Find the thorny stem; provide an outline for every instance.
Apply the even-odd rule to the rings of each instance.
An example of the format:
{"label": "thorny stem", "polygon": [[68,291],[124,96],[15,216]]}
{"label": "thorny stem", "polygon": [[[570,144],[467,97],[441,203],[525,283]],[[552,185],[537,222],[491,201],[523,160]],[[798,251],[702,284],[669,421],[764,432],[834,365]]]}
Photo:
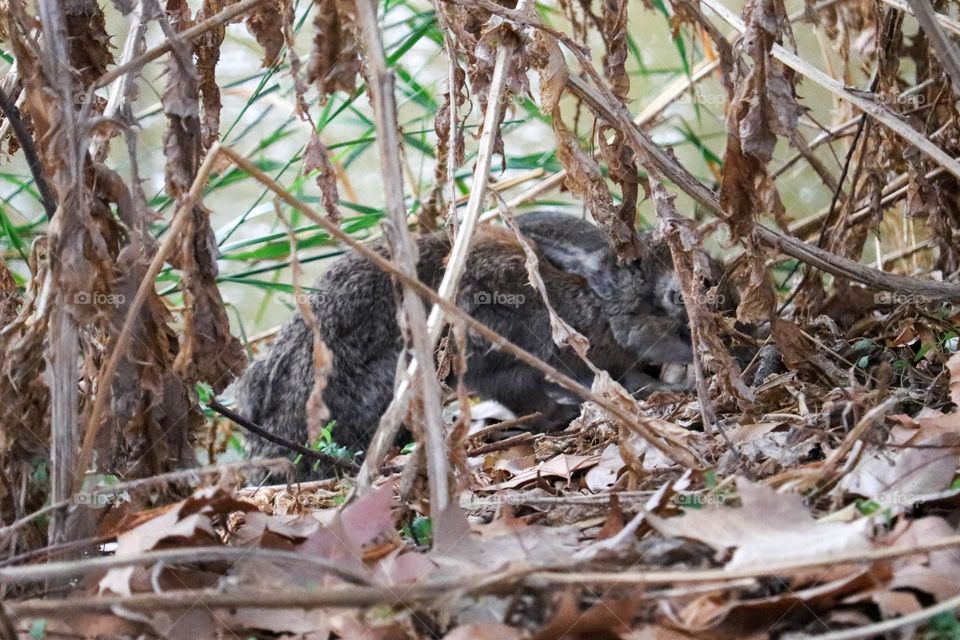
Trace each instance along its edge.
{"label": "thorny stem", "polygon": [[[183,41],[190,42],[201,35],[244,14],[268,0],[242,0],[192,27],[178,34]],[[91,86],[90,92],[105,87],[123,75],[140,69],[147,64],[172,51],[176,43],[168,39],[163,43],[145,52],[136,58],[116,67],[105,73]]]}

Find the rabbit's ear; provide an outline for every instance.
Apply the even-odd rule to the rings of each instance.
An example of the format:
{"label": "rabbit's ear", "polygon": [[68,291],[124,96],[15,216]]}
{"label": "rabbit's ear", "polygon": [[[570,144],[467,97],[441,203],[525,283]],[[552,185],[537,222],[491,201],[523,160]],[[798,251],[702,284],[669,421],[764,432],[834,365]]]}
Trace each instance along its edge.
{"label": "rabbit's ear", "polygon": [[576,275],[585,279],[590,289],[602,299],[610,299],[617,293],[619,286],[616,267],[611,262],[609,255],[603,251],[590,251],[574,245],[554,242],[541,242],[537,244],[548,261],[562,271]]}

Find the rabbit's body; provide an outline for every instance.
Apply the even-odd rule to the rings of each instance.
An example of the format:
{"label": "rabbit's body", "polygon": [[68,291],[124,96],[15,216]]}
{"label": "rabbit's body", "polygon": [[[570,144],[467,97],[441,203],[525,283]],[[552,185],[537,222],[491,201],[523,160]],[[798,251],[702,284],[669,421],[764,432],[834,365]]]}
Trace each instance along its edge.
{"label": "rabbit's body", "polygon": [[[590,360],[634,390],[650,379],[643,371],[648,364],[688,360],[691,355],[685,314],[676,294],[676,280],[666,249],[654,250],[636,265],[618,266],[600,230],[587,222],[559,213],[537,213],[517,218],[522,232],[534,242],[540,254],[540,270],[551,305],[562,318],[590,340]],[[397,290],[389,276],[357,254],[347,253],[320,278],[309,300],[324,340],[334,359],[323,398],[336,424],[334,439],[352,450],[365,448],[391,398],[402,341],[396,318]],[[498,228],[486,228],[475,238],[458,295],[458,306],[484,324],[561,371],[589,386],[593,377],[589,368],[569,349],[562,349],[553,344],[548,313],[540,294],[529,284],[523,249],[511,232]],[[238,386],[239,407],[242,414],[274,433],[301,443],[307,439],[305,408],[313,382],[312,334],[299,312],[282,329],[268,355],[251,365]],[[537,371],[469,334],[466,385],[477,394],[496,400],[520,416],[539,411],[543,416],[533,428],[539,430],[562,426],[577,413],[578,400]],[[418,278],[436,290],[451,246],[444,232],[418,238]],[[256,438],[250,449],[259,456],[287,455],[288,451]],[[375,248],[386,256],[385,245]]]}

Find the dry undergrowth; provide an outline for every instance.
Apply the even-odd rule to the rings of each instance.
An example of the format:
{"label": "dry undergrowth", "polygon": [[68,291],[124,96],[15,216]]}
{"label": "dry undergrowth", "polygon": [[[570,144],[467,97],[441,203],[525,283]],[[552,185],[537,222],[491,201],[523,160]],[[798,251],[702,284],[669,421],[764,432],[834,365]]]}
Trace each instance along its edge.
{"label": "dry undergrowth", "polygon": [[[150,51],[133,45],[116,61],[102,8],[92,1],[7,1],[0,19],[0,42],[17,63],[0,84],[6,150],[24,152],[50,223],[30,250],[29,279],[22,288],[0,260],[0,514],[8,556],[1,565],[3,638],[36,635],[207,637],[219,635],[366,638],[746,638],[960,637],[957,448],[960,444],[960,356],[957,351],[960,245],[957,22],[920,0],[822,2],[806,6],[809,23],[797,23],[778,0],[748,0],[738,18],[716,0],[671,2],[673,27],[691,29],[708,56],[686,82],[657,97],[661,107],[696,94],[696,82],[714,73],[724,89],[726,142],[714,185],[704,185],[644,129],[656,116],[629,102],[628,37],[644,9],[622,0],[556,3],[563,20],[547,22],[529,1],[435,0],[451,80],[435,117],[436,165],[431,190],[415,220],[422,230],[442,225],[459,193],[454,179],[472,142],[464,114],[476,103],[482,116],[471,186],[444,283],[436,294],[413,279],[394,81],[373,5],[359,0],[315,0],[313,46],[306,61],[296,57],[294,7],[284,0],[205,1],[196,12],[184,1],[117,3],[144,25],[158,23],[167,41]],[[189,470],[204,422],[196,384],[222,392],[246,364],[242,342],[232,334],[218,285],[217,246],[203,200],[209,179],[238,170],[339,241],[363,251],[403,285],[413,363],[430,360],[445,319],[522,358],[586,400],[581,417],[562,433],[494,441],[459,424],[445,437],[436,384],[399,385],[397,405],[410,394],[423,455],[387,455],[398,421],[385,420],[350,496],[351,482],[239,489],[246,463]],[[450,304],[473,231],[490,201],[508,221],[513,207],[561,183],[582,201],[622,259],[637,257],[636,205],[650,200],[680,276],[695,343],[696,393],[659,393],[637,402],[604,376],[588,390],[488,330]],[[383,260],[340,230],[338,170],[316,132],[305,146],[302,171],[316,176],[322,212],[287,190],[220,138],[221,88],[215,75],[227,23],[242,20],[255,36],[267,67],[283,59],[296,89],[296,113],[316,131],[313,95],[370,90],[394,261]],[[552,127],[561,171],[513,202],[488,197],[488,175],[504,149],[505,104],[532,91]],[[162,234],[136,171],[136,125],[130,106],[144,64],[163,60],[165,194],[175,203]],[[822,214],[796,221],[780,198],[777,181],[793,163],[806,163],[834,196]],[[733,255],[726,277],[741,292],[735,314],[720,315],[708,303],[704,241],[728,228]],[[830,76],[795,53],[793,27],[815,30],[824,48],[832,48]],[[179,271],[184,305],[172,310],[155,286],[165,264]],[[127,181],[106,162],[110,144],[129,147],[134,175]],[[836,125],[814,141],[805,138],[799,123],[823,115]],[[555,317],[554,338],[585,354],[583,338]],[[805,86],[828,91],[837,102],[816,110],[801,97]],[[674,206],[680,193],[711,219],[699,224]],[[863,261],[876,237],[907,243]],[[90,490],[92,472],[120,476],[123,484]],[[827,161],[814,148],[839,140],[846,154]],[[776,145],[789,145],[795,159],[773,167]],[[50,482],[38,481],[36,458],[48,461]],[[791,259],[788,278],[771,275],[785,255]],[[867,87],[847,86],[866,69]],[[418,296],[438,309],[427,318]]]}

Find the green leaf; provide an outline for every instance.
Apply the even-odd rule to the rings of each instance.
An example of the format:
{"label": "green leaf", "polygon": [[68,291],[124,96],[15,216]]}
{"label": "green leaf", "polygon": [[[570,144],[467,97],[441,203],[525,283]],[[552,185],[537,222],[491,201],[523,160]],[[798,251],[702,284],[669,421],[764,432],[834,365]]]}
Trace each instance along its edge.
{"label": "green leaf", "polygon": [[418,546],[427,547],[432,546],[432,521],[429,517],[417,516],[411,523],[409,528],[410,536]]}
{"label": "green leaf", "polygon": [[47,620],[43,619],[37,619],[31,623],[29,632],[31,637],[35,640],[41,640],[46,637],[47,625]]}

